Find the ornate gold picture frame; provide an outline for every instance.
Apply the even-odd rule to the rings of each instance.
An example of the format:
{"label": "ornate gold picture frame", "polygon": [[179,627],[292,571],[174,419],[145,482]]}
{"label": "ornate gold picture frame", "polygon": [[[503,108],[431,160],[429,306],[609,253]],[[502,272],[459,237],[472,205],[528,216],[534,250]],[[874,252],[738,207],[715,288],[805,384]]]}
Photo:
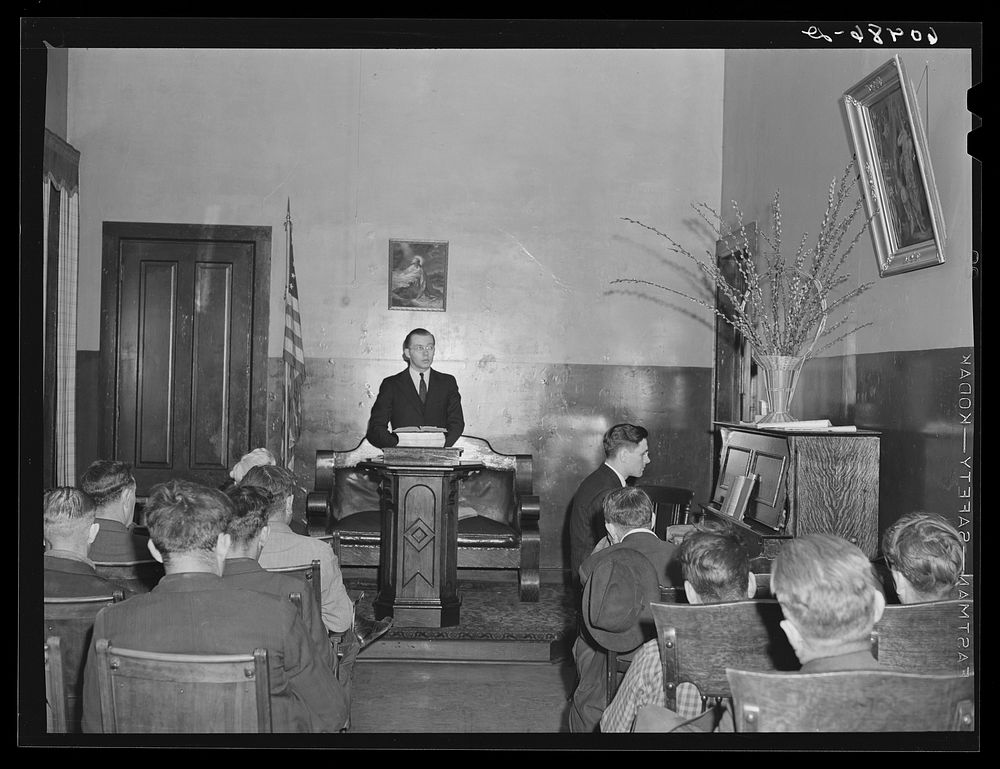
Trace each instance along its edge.
{"label": "ornate gold picture frame", "polygon": [[871,233],[880,271],[882,277],[944,263],[945,236],[944,223],[924,132],[912,87],[906,76],[902,61],[897,55],[845,92],[841,100],[850,130],[850,136],[858,162],[867,214],[872,217]]}

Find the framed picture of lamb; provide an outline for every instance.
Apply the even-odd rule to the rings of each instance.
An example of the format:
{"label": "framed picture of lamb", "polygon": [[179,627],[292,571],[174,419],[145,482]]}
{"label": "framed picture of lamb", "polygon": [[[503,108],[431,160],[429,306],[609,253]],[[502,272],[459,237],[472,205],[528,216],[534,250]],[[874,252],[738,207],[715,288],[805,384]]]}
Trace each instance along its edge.
{"label": "framed picture of lamb", "polygon": [[916,98],[900,57],[897,55],[846,91],[841,100],[845,112],[861,178],[866,211],[872,219],[871,232],[881,277],[944,263],[945,229],[924,130],[921,122]]}
{"label": "framed picture of lamb", "polygon": [[449,245],[447,241],[400,240],[389,239],[388,288],[388,309],[394,310],[446,311]]}

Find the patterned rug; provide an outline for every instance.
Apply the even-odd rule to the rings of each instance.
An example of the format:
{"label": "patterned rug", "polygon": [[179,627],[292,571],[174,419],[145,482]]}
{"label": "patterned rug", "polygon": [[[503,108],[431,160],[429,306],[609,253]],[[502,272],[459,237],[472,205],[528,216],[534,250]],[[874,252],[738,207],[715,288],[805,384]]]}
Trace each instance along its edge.
{"label": "patterned rug", "polygon": [[[519,601],[517,584],[459,580],[459,592],[461,599],[460,624],[454,627],[438,628],[392,627],[385,637],[400,640],[562,641],[576,636],[576,620],[572,591],[562,585],[542,584],[538,603]],[[374,581],[348,578],[344,583],[351,595],[364,591],[357,610],[363,617],[374,618],[373,603],[378,588]]]}

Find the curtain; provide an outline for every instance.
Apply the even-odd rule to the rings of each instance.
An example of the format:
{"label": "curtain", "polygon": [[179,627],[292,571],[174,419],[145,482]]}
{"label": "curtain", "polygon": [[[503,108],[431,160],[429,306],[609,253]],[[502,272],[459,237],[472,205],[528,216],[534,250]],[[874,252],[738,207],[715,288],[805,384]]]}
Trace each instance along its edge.
{"label": "curtain", "polygon": [[[44,376],[47,388],[51,388],[52,396],[45,404],[54,411],[42,422],[48,427],[46,458],[51,463],[46,482],[52,485],[76,485],[76,434],[75,427],[78,253],[79,249],[79,187],[78,183],[79,151],[46,129],[43,169],[43,255],[44,264],[43,315],[46,332],[44,343],[46,347]],[[50,229],[53,217],[58,217],[58,229],[51,226],[57,240],[53,244]],[[54,299],[55,307],[48,305]],[[51,319],[54,315],[54,329]]]}

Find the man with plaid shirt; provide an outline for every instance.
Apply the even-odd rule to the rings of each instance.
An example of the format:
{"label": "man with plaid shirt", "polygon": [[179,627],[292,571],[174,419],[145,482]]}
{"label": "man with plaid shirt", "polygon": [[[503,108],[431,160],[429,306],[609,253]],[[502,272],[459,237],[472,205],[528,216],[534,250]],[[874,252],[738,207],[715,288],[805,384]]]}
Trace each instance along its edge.
{"label": "man with plaid shirt", "polygon": [[[695,530],[687,535],[680,546],[677,556],[680,561],[686,597],[690,604],[717,603],[752,598],[756,591],[755,577],[750,571],[748,554],[741,540],[732,532]],[[630,732],[638,709],[646,705],[665,706],[666,700],[662,666],[657,639],[645,643],[635,654],[615,697],[603,713],[600,724],[602,732]],[[702,712],[702,698],[696,686],[682,682],[677,688],[677,714],[684,719],[696,717]]]}

